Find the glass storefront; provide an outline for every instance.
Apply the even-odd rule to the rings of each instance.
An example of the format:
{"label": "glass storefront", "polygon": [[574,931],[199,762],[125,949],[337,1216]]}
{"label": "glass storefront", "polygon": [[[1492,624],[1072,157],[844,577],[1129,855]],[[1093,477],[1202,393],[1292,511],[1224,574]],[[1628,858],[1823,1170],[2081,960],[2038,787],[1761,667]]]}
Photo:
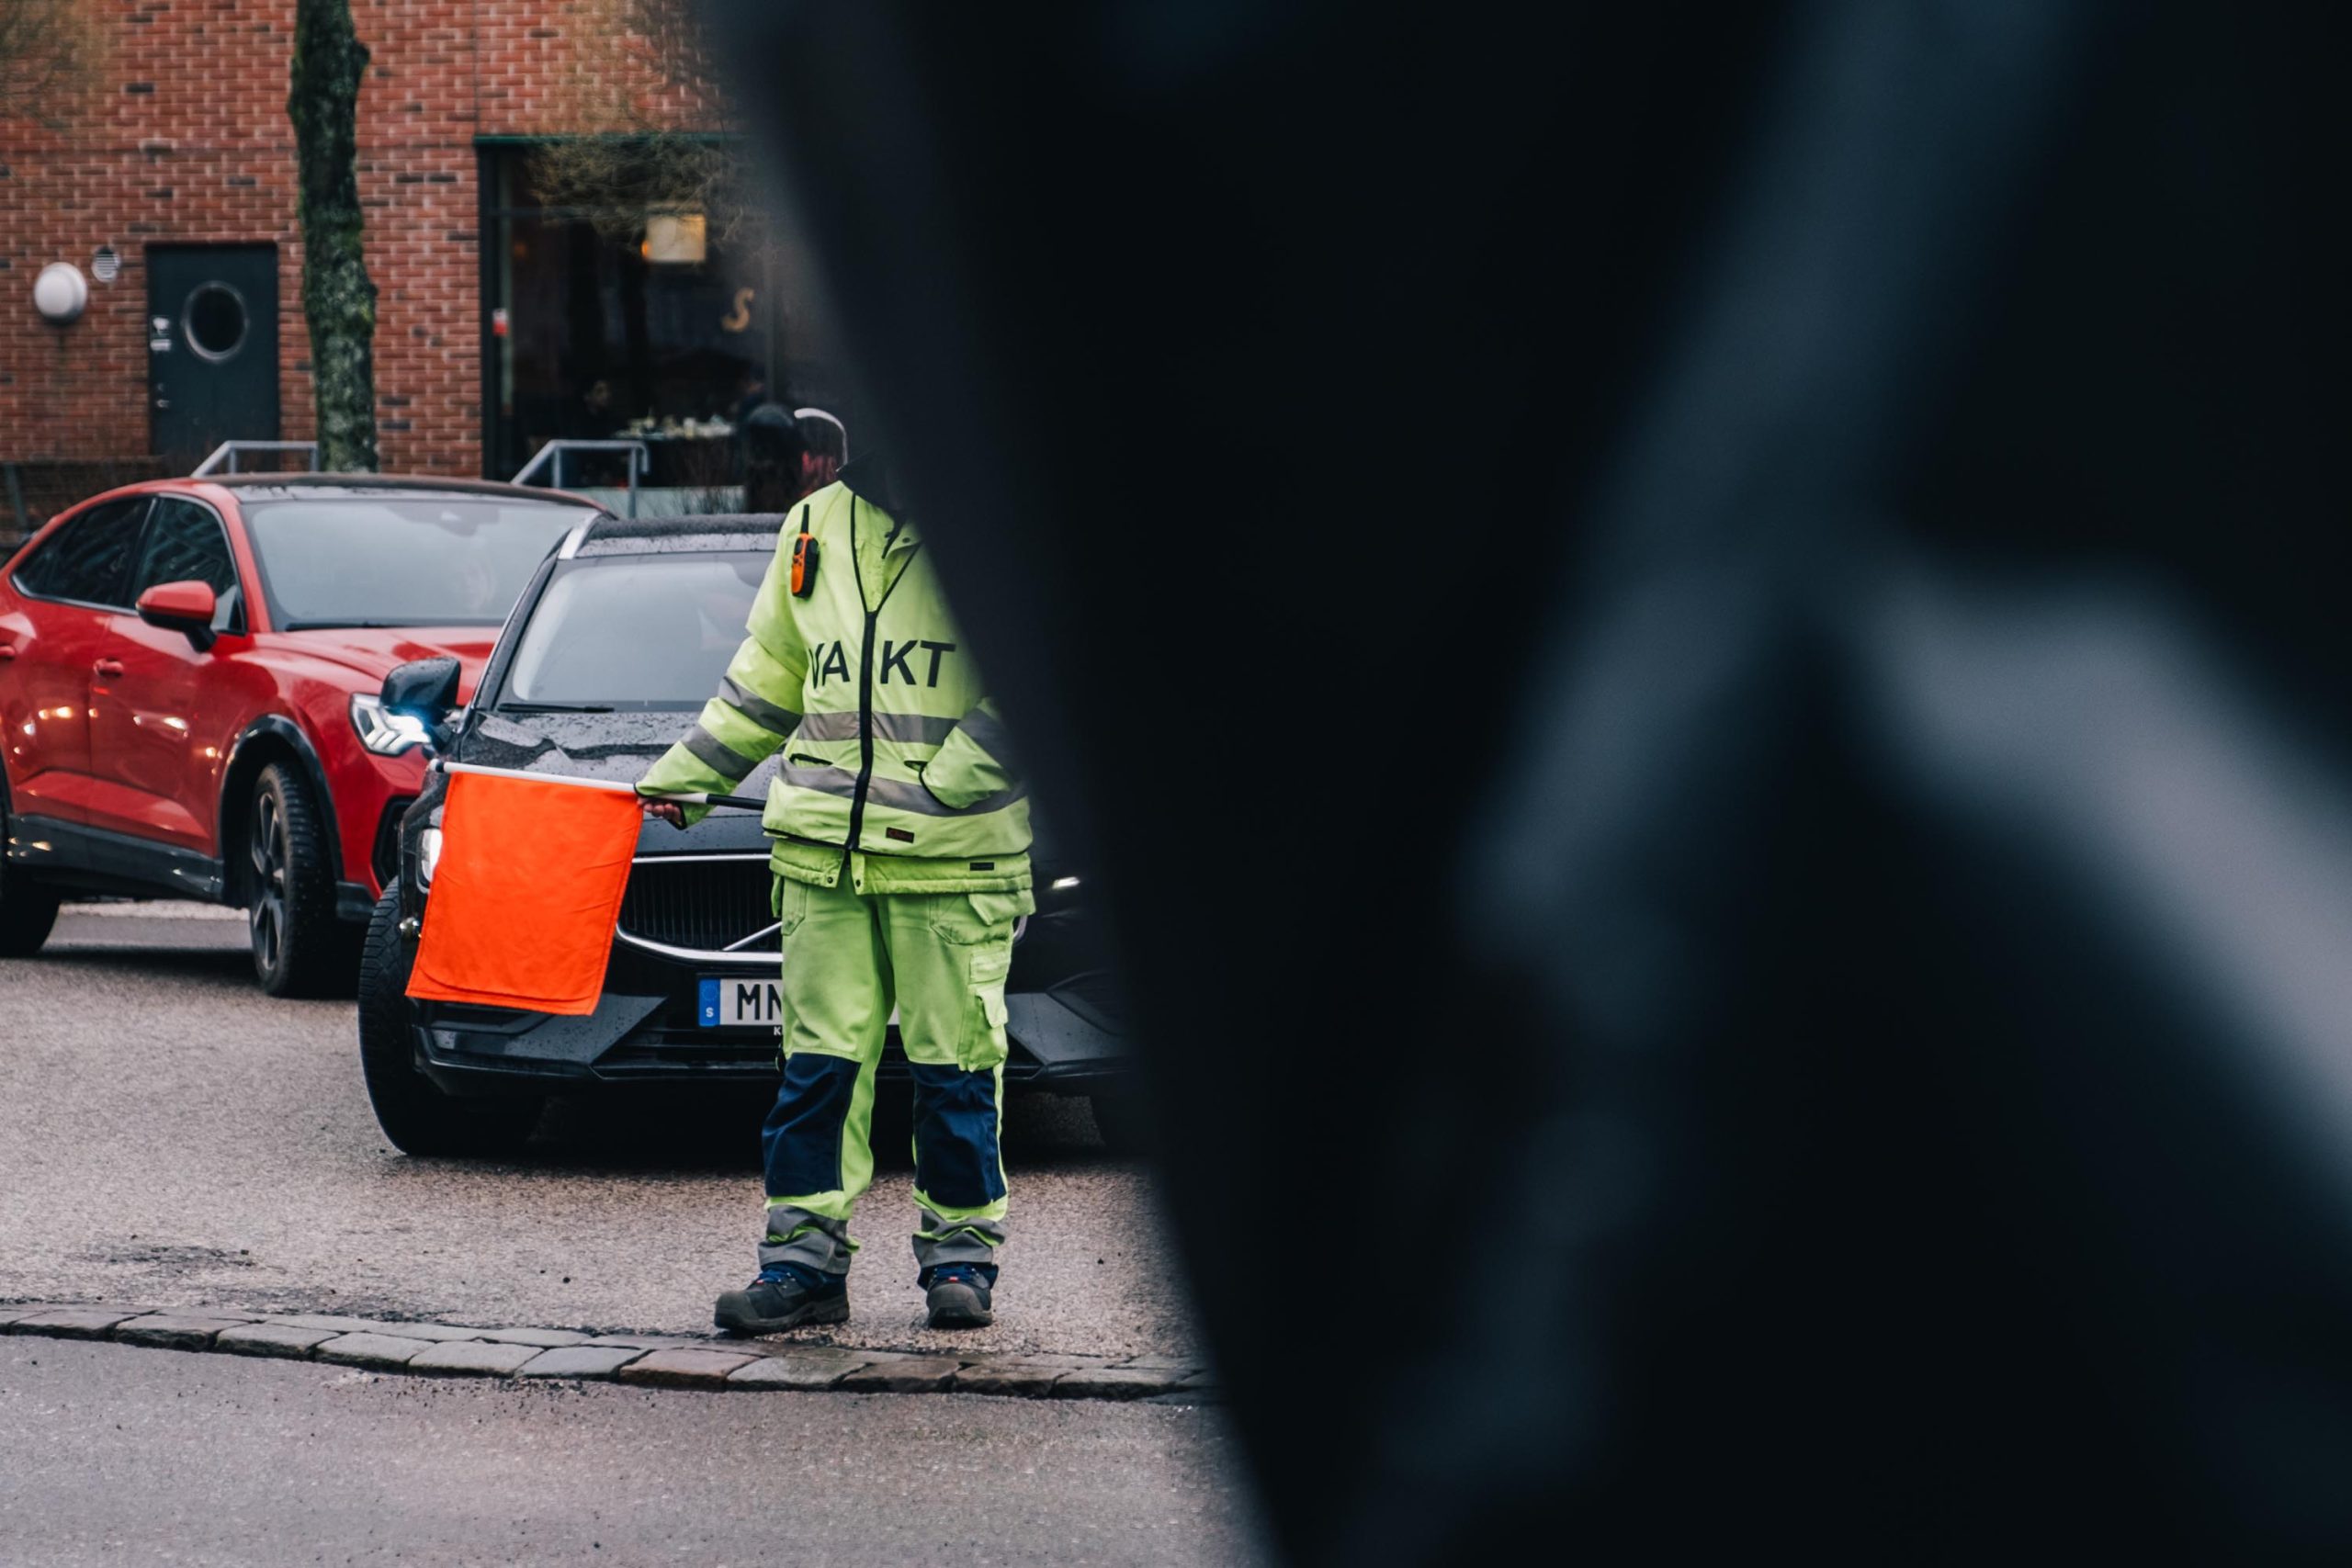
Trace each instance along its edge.
{"label": "glass storefront", "polygon": [[[855,411],[804,248],[749,219],[726,226],[698,213],[659,214],[625,228],[541,201],[532,187],[529,142],[482,145],[485,477],[513,478],[548,440],[630,438],[646,444],[648,507],[661,512],[727,510],[742,476],[738,426],[762,401],[829,410],[855,431]],[[600,490],[625,482],[624,457],[574,452],[565,457],[568,486]]]}

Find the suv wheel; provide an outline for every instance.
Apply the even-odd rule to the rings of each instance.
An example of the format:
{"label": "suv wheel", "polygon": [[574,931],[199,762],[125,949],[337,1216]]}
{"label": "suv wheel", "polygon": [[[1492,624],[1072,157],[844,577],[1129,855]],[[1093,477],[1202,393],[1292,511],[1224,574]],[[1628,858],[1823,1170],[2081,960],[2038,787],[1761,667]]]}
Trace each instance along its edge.
{"label": "suv wheel", "polygon": [[11,869],[6,863],[5,846],[9,840],[9,815],[4,793],[0,793],[0,957],[31,956],[40,951],[52,929],[61,900],[57,889],[34,879],[21,869]]}
{"label": "suv wheel", "polygon": [[358,990],[358,1028],[363,1074],[375,1114],[387,1138],[403,1152],[416,1156],[492,1156],[513,1153],[527,1140],[537,1122],[543,1102],[539,1098],[460,1099],[444,1094],[414,1066],[412,1004],[405,993],[413,955],[399,932],[400,903],[398,887],[388,887],[373,910],[361,962]]}
{"label": "suv wheel", "polygon": [[247,818],[247,909],[255,973],[265,992],[278,997],[348,995],[356,944],[336,918],[333,849],[308,784],[292,766],[280,762],[266,767],[255,781]]}

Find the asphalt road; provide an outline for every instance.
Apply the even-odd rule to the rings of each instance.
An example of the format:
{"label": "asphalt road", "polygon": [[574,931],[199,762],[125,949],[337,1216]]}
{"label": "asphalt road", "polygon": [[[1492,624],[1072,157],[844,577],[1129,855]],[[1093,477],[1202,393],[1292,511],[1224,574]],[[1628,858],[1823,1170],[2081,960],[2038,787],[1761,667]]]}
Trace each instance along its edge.
{"label": "asphalt road", "polygon": [[[754,1105],[557,1105],[524,1157],[508,1163],[413,1159],[390,1148],[373,1122],[357,1069],[351,1004],[270,1000],[252,984],[242,924],[232,920],[69,912],[40,958],[0,961],[0,1298],[223,1305],[600,1330],[706,1331],[711,1297],[750,1277],[761,1216]],[[1142,1169],[1103,1152],[1082,1101],[1014,1100],[1005,1135],[1014,1216],[993,1328],[952,1337],[974,1348],[1118,1355],[1193,1349],[1182,1295]],[[911,1171],[902,1144],[888,1148],[855,1228],[865,1247],[852,1278],[853,1321],[822,1334],[842,1344],[914,1347],[946,1341],[924,1329],[910,1247]]]}
{"label": "asphalt road", "polygon": [[0,1339],[0,1564],[540,1563],[861,1564],[1250,1563],[1261,1554],[1226,1426],[1212,1409],[962,1396],[651,1393],[605,1383],[551,1387],[372,1375],[336,1367],[41,1339]]}

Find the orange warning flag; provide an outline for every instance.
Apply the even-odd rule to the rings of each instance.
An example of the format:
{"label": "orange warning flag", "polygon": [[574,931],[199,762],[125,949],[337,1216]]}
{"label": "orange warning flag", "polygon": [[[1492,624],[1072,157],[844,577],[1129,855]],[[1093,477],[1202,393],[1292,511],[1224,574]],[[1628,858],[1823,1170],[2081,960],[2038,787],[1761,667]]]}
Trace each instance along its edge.
{"label": "orange warning flag", "polygon": [[544,779],[453,771],[442,817],[443,845],[424,917],[421,942],[406,994],[413,998],[579,1016],[591,1014],[597,1003],[642,821],[635,794]]}

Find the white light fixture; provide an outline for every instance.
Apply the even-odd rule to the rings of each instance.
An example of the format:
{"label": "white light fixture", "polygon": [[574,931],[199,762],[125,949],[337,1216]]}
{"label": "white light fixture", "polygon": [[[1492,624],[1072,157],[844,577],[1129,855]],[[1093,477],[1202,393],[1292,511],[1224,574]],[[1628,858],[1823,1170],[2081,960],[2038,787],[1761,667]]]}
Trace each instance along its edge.
{"label": "white light fixture", "polygon": [[88,286],[81,271],[70,263],[57,262],[44,266],[37,277],[33,289],[35,308],[45,321],[57,325],[70,324],[82,315],[88,300]]}

